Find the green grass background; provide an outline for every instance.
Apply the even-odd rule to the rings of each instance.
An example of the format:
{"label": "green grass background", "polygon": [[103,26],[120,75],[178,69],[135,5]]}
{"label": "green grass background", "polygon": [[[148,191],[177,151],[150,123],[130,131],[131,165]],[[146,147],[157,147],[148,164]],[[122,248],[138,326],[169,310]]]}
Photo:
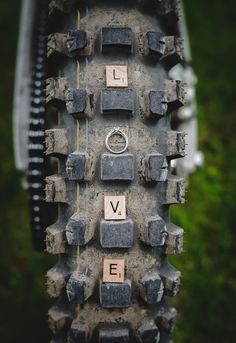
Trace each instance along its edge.
{"label": "green grass background", "polygon": [[[236,339],[236,240],[236,208],[235,204],[236,194],[236,116],[235,71],[236,57],[235,36],[236,26],[235,16],[236,4],[235,0],[216,0],[212,1],[202,0],[185,0],[186,11],[192,47],[194,69],[199,79],[197,90],[199,113],[200,147],[205,155],[205,165],[190,178],[190,188],[187,196],[188,202],[184,207],[176,206],[172,209],[172,220],[185,229],[185,251],[181,256],[171,257],[172,263],[183,272],[181,292],[173,301],[179,312],[177,326],[174,334],[176,343],[234,343]],[[27,194],[22,190],[20,177],[14,169],[12,138],[12,95],[14,79],[14,71],[20,4],[19,0],[6,1],[2,0],[0,4],[0,31],[1,43],[0,66],[1,75],[0,90],[1,97],[0,108],[0,227],[0,341],[7,343],[23,342],[28,343],[48,342],[50,334],[47,329],[46,312],[52,302],[45,294],[44,274],[56,261],[52,257],[36,253],[32,250],[28,225],[27,202]]]}

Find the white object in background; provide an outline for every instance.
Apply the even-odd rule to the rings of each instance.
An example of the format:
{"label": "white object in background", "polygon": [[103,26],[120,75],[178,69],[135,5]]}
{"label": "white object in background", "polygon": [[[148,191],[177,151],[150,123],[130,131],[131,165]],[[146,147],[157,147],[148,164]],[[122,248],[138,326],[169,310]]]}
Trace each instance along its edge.
{"label": "white object in background", "polygon": [[35,0],[23,0],[20,23],[20,29],[18,41],[16,72],[15,81],[14,98],[13,121],[14,143],[15,160],[16,168],[20,171],[25,172],[27,168],[28,150],[27,148],[28,144],[28,130],[30,107],[30,100],[32,69],[32,40],[35,6]]}
{"label": "white object in background", "polygon": [[186,140],[186,155],[185,157],[171,162],[171,166],[176,169],[178,175],[187,177],[186,176],[196,170],[196,168],[202,165],[204,161],[204,156],[198,149],[198,127],[197,116],[196,93],[195,89],[197,81],[197,78],[191,66],[191,52],[189,39],[183,5],[181,2],[181,18],[179,21],[179,33],[184,42],[184,56],[186,65],[179,64],[172,68],[169,73],[170,78],[182,81],[186,86],[185,106],[179,109],[177,115],[181,122],[181,123],[177,128],[178,131],[182,131],[187,133]]}

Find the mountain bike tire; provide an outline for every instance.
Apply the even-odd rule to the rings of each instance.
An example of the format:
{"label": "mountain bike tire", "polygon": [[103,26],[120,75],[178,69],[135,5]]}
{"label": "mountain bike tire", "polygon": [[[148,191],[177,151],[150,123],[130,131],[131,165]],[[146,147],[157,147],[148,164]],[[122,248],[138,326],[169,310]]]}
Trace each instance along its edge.
{"label": "mountain bike tire", "polygon": [[53,173],[45,178],[45,203],[58,207],[56,222],[46,228],[46,251],[58,256],[58,262],[47,274],[47,286],[50,296],[57,298],[56,304],[49,310],[49,325],[53,333],[52,342],[89,342],[110,343],[123,342],[164,343],[171,342],[171,335],[177,311],[166,301],[166,297],[176,296],[180,282],[180,272],[168,263],[168,254],[181,254],[183,242],[183,229],[171,223],[169,216],[170,205],[184,202],[184,179],[170,174],[170,161],[185,156],[185,133],[171,130],[171,117],[184,103],[184,86],[179,80],[168,80],[168,71],[178,63],[183,63],[182,43],[178,36],[177,21],[179,16],[177,3],[171,0],[147,1],[51,1],[47,5],[47,40],[45,92],[45,140],[44,153],[51,162]]}

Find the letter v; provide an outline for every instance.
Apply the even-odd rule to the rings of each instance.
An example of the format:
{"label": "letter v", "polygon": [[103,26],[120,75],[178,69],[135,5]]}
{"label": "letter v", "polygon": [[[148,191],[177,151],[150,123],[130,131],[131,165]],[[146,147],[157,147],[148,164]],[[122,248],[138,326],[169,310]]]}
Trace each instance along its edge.
{"label": "letter v", "polygon": [[112,207],[114,213],[116,213],[118,209],[119,204],[119,200],[117,203],[115,209],[112,202],[112,200],[110,203]]}

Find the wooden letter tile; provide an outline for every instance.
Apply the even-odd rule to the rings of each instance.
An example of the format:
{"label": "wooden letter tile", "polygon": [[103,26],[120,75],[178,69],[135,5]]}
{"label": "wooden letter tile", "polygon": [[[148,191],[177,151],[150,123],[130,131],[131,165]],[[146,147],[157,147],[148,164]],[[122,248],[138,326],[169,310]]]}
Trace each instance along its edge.
{"label": "wooden letter tile", "polygon": [[126,219],[126,197],[124,196],[104,196],[104,219],[107,220],[122,220]]}
{"label": "wooden letter tile", "polygon": [[103,282],[110,283],[123,283],[124,281],[124,277],[125,263],[124,259],[104,259],[103,264]]}
{"label": "wooden letter tile", "polygon": [[109,87],[115,87],[113,88],[120,87],[124,88],[128,87],[128,75],[127,66],[106,66],[106,86]]}

